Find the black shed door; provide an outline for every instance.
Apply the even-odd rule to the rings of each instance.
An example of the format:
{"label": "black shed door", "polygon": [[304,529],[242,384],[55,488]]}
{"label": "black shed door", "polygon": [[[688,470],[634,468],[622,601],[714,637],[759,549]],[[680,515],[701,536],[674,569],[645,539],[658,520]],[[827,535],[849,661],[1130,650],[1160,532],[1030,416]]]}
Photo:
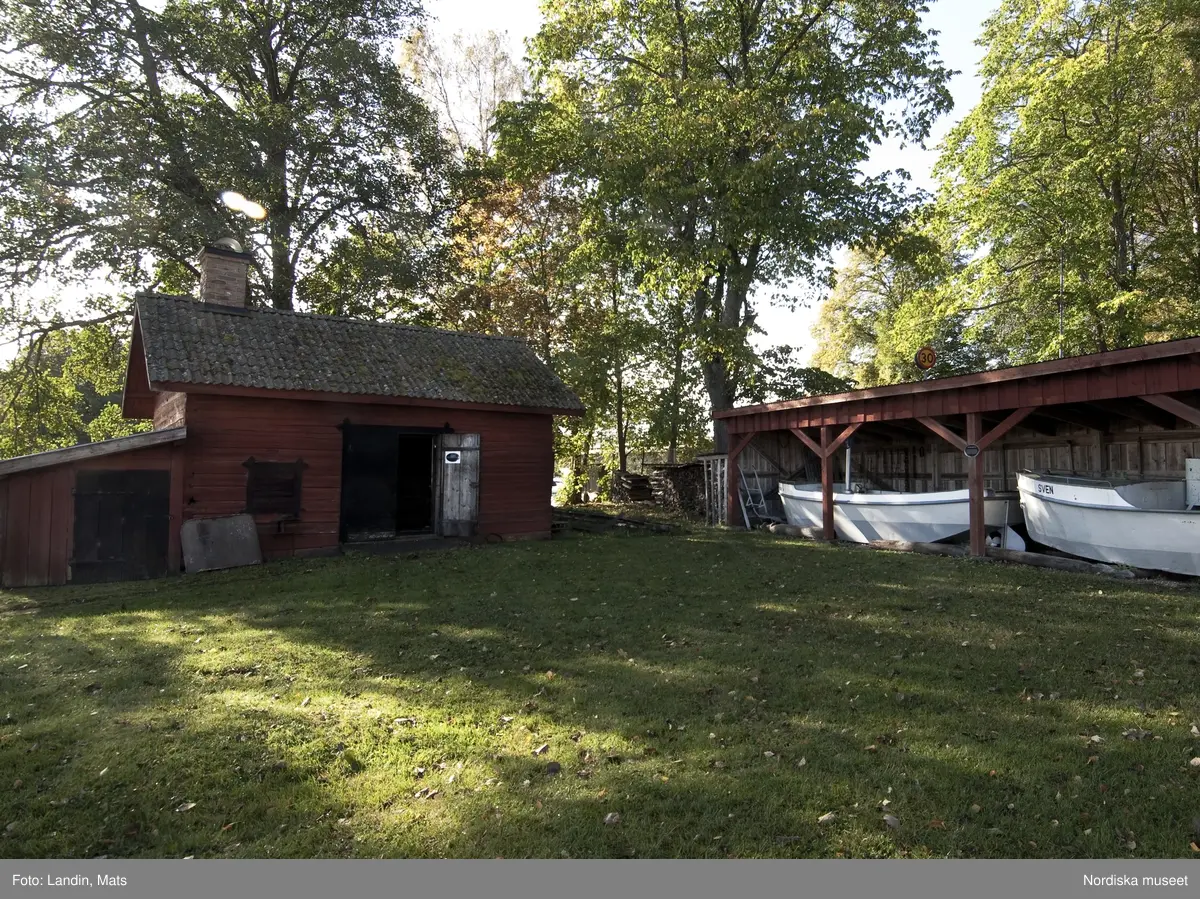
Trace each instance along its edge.
{"label": "black shed door", "polygon": [[170,472],[163,470],[85,470],[76,473],[74,545],[72,564],[72,582],[81,583],[142,579],[163,576],[168,573]]}

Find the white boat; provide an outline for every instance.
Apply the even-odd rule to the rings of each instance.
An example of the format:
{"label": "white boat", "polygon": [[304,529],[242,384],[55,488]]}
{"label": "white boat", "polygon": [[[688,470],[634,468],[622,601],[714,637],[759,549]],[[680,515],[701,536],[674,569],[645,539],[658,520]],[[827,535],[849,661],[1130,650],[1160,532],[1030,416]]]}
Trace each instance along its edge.
{"label": "white boat", "polygon": [[[911,542],[938,542],[969,531],[969,490],[916,493],[870,490],[854,483],[851,490],[834,493],[834,526],[839,539],[863,543],[881,540]],[[1024,551],[1024,541],[1011,527],[1022,522],[1020,501],[1016,494],[997,494],[990,490],[985,492],[985,523],[989,545]],[[822,528],[822,493],[820,484],[798,484],[780,481],[779,493],[788,523],[804,527]]]}
{"label": "white boat", "polygon": [[1070,554],[1099,561],[1196,576],[1200,576],[1200,511],[1189,510],[1186,481],[1112,481],[1023,473],[1018,476],[1019,493],[1031,539]]}

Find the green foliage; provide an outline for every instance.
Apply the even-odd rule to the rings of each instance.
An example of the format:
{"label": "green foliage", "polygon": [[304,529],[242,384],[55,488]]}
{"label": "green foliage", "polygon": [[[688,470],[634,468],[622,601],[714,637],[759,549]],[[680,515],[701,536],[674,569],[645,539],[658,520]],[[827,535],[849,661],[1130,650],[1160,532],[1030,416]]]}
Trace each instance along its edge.
{"label": "green foliage", "polygon": [[1198,19],[1193,4],[1171,0],[1006,0],[984,26],[983,99],[948,136],[936,170],[941,182],[937,199],[913,231],[938,245],[936,254],[898,254],[896,244],[868,245],[851,256],[821,314],[818,363],[865,386],[920,377],[912,361],[916,348],[929,343],[940,354],[935,376],[1109,349],[1190,335],[1200,329],[1200,115]]}
{"label": "green foliage", "polygon": [[[961,255],[947,248],[945,232],[934,210],[927,210],[911,228],[886,245],[855,248],[837,274],[834,290],[824,304],[813,332],[819,345],[813,361],[819,366],[864,387],[914,380],[923,377],[941,377],[981,370],[988,362],[985,343],[968,340],[965,332],[967,320],[953,288],[966,263]],[[936,366],[929,372],[920,371],[914,361],[919,348],[931,346],[937,354]]]}
{"label": "green foliage", "polygon": [[[1196,224],[1200,217],[1200,96],[1195,59],[1189,56],[1186,21],[1178,14],[1187,6],[1163,0],[1104,0],[1100,2],[1007,0],[985,26],[984,97],[949,137],[941,163],[941,204],[962,252],[976,256],[957,281],[971,328],[987,327],[997,356],[1011,363],[1109,349],[1193,333],[1200,327],[1200,236]],[[1059,301],[1063,306],[1063,336],[1059,339]]]}
{"label": "green foliage", "polygon": [[554,0],[545,7],[547,22],[531,47],[539,93],[501,116],[501,146],[514,157],[539,160],[572,180],[626,234],[626,252],[643,288],[670,299],[688,326],[688,351],[695,354],[712,409],[728,407],[756,364],[747,342],[756,318],[749,297],[754,285],[809,275],[834,244],[887,230],[906,201],[893,177],[864,178],[857,170],[874,144],[890,134],[922,139],[935,115],[947,106],[946,76],[919,21],[919,7],[869,0],[814,5],[776,0],[750,5],[721,0],[681,5],[659,0],[598,5],[582,0]]}
{"label": "green foliage", "polygon": [[106,323],[88,327],[51,331],[26,347],[0,376],[0,457],[9,457],[135,433],[150,428],[148,423],[123,420],[120,408],[126,344],[119,330]]}
{"label": "green foliage", "polygon": [[854,382],[818,368],[803,365],[799,360],[800,351],[785,344],[767,349],[761,354],[758,367],[748,381],[746,388],[739,397],[739,403],[757,404],[804,397],[834,394],[854,389]]}
{"label": "green foliage", "polygon": [[[46,275],[77,280],[110,271],[126,284],[144,286],[153,270],[175,290],[196,276],[192,261],[202,244],[231,232],[257,256],[252,276],[256,294],[276,307],[291,308],[294,288],[345,232],[359,229],[420,243],[440,225],[445,154],[436,123],[393,59],[393,42],[410,32],[420,10],[412,0],[330,0],[281,3],[276,0],[169,0],[164,5],[108,0],[86,4],[16,0],[0,7],[0,39],[4,47],[0,83],[7,99],[0,113],[0,209],[7,225],[0,234],[0,260],[7,287],[18,288]],[[219,195],[233,189],[265,205],[269,215],[261,225],[221,206]]]}

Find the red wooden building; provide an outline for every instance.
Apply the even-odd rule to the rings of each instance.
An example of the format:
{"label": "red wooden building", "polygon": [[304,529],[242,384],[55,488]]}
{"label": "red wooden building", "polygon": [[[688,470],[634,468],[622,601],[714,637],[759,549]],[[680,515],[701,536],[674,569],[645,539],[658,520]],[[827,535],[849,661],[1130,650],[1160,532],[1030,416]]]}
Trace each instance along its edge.
{"label": "red wooden building", "polygon": [[[971,503],[971,551],[978,556],[985,553],[983,502],[985,488],[1012,489],[1017,467],[1054,468],[1095,477],[1119,473],[1183,477],[1183,458],[1200,454],[1200,337],[1179,340],[972,374],[738,408],[714,413],[727,424],[730,445],[727,473],[727,522],[742,521],[738,503],[739,467],[743,456],[755,456],[754,469],[785,459],[774,468],[782,475],[814,458],[819,466],[823,491],[823,531],[828,540],[834,537],[833,487],[837,454],[850,438],[856,440],[855,463],[893,480],[891,488],[915,491],[944,488],[947,481],[965,480]],[[890,455],[901,459],[902,470],[881,471]],[[1154,446],[1164,458],[1153,458]]]}
{"label": "red wooden building", "polygon": [[154,432],[0,462],[0,567],[5,587],[153,576],[181,570],[181,523],[248,512],[255,517],[264,558],[335,551],[347,544],[423,534],[504,540],[550,536],[554,416],[582,414],[579,398],[521,340],[246,307],[247,255],[216,245],[201,252],[201,298],[138,295],[122,407],[127,418],[153,420]]}

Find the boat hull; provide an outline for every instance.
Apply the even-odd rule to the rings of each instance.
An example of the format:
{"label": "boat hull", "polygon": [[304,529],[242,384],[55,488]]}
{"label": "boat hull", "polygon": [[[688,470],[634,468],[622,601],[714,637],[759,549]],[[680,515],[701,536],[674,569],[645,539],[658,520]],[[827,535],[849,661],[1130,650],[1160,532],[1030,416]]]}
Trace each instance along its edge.
{"label": "boat hull", "polygon": [[[916,494],[890,493],[834,493],[834,526],[839,539],[863,543],[876,541],[935,542],[950,538],[969,530],[969,492],[963,490]],[[782,482],[778,488],[788,522],[797,526],[821,528],[822,524],[822,501],[820,485],[798,485]],[[985,499],[985,526],[990,531],[1000,531],[1005,546],[1023,550],[1023,545],[1015,545],[1020,538],[1008,528],[1022,521],[1019,499],[1015,496],[995,496]]]}
{"label": "boat hull", "polygon": [[1196,576],[1200,576],[1200,513],[1169,509],[1143,509],[1127,503],[1114,488],[1097,485],[1066,484],[1023,474],[1018,478],[1022,504],[1030,537],[1038,542],[1067,553],[1098,561]]}

